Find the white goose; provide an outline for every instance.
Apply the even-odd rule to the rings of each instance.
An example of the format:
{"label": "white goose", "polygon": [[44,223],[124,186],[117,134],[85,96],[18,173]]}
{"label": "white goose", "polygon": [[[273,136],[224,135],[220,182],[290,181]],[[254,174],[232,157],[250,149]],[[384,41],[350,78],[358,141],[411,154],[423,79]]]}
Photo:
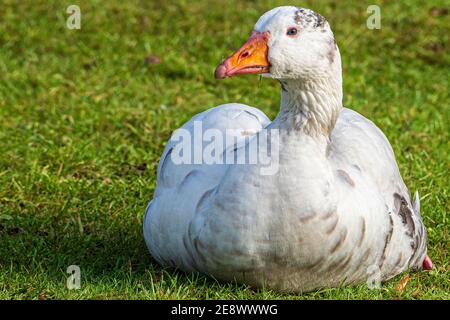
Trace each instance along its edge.
{"label": "white goose", "polygon": [[[186,271],[202,272],[219,279],[245,283],[251,286],[301,292],[348,283],[359,283],[378,275],[382,282],[408,269],[431,269],[432,264],[426,253],[426,231],[421,219],[417,194],[412,205],[408,190],[401,178],[391,146],[385,136],[373,123],[357,113],[342,107],[342,75],[340,54],[328,22],[320,15],[308,9],[287,6],[276,8],[266,13],[258,20],[249,39],[239,50],[216,68],[216,79],[242,74],[258,74],[279,80],[282,88],[280,113],[272,122],[259,110],[240,104],[221,105],[197,115],[182,127],[195,136],[196,123],[201,123],[203,131],[210,129],[226,135],[228,129],[240,129],[243,139],[251,133],[260,138],[262,131],[279,132],[279,139],[269,145],[271,152],[279,150],[278,169],[274,174],[261,174],[262,164],[177,164],[174,158],[177,142],[171,138],[165,149],[158,167],[157,185],[153,199],[148,205],[144,222],[144,236],[151,255],[161,264],[174,266]],[[223,148],[225,154],[241,150],[226,142]],[[195,141],[194,146],[204,147],[202,141]],[[259,155],[269,152],[258,148]]]}

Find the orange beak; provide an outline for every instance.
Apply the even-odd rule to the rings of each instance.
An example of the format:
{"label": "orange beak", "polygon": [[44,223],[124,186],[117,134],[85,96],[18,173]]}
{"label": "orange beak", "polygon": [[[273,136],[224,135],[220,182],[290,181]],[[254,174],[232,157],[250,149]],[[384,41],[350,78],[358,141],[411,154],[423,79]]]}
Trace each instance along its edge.
{"label": "orange beak", "polygon": [[260,74],[269,72],[270,68],[270,64],[268,60],[268,40],[269,34],[268,32],[260,33],[254,31],[245,44],[216,68],[215,75],[216,79],[221,79],[241,74]]}

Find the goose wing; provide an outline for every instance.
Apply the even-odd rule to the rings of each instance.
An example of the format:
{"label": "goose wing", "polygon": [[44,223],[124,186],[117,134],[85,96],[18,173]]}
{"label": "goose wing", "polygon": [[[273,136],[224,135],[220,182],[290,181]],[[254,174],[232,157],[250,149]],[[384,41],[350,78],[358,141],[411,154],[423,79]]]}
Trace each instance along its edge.
{"label": "goose wing", "polygon": [[[148,247],[153,257],[163,264],[175,266],[184,266],[184,270],[196,270],[183,238],[187,228],[202,204],[220,182],[228,166],[224,162],[224,156],[233,152],[235,148],[242,140],[250,138],[271,122],[266,115],[258,109],[242,104],[230,103],[213,108],[196,115],[173,134],[166,146],[157,169],[157,183],[153,200],[148,204],[144,221],[144,236]],[[213,152],[218,158],[217,164],[206,164],[202,157],[203,153],[213,141],[213,137],[223,141],[213,144],[219,149]],[[186,163],[180,163],[184,155]],[[178,148],[183,144],[183,152]]]}
{"label": "goose wing", "polygon": [[[379,210],[379,219],[386,221],[385,235],[379,232],[373,234],[379,237],[378,245],[383,248],[385,258],[391,261],[386,261],[386,270],[394,271],[398,267],[405,269],[409,267],[420,269],[426,256],[426,244],[427,240],[426,231],[420,213],[420,204],[417,191],[412,202],[410,194],[400,174],[393,150],[388,140],[381,130],[372,122],[353,110],[343,108],[331,136],[332,156],[342,173],[352,172],[366,181],[370,181],[372,194],[366,194],[365,198],[369,201],[377,194],[386,210]],[[344,180],[349,178],[343,175]],[[390,278],[389,273],[385,277]],[[346,199],[351,203],[351,199]]]}

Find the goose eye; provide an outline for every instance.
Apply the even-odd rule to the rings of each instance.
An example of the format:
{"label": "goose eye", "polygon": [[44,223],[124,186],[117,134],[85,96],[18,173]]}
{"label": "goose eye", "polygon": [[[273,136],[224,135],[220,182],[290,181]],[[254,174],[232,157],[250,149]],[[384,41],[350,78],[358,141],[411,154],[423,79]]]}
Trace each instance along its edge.
{"label": "goose eye", "polygon": [[298,28],[290,28],[288,29],[286,34],[289,36],[293,36],[297,35],[298,30],[296,29]]}

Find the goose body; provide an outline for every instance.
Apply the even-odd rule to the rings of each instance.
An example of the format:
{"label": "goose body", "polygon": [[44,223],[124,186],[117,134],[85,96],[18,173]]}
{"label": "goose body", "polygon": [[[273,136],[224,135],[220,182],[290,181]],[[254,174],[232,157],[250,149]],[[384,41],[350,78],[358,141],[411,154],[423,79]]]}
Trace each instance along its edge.
{"label": "goose body", "polygon": [[[248,43],[217,68],[216,77],[221,78],[243,73],[260,73],[280,81],[282,86],[280,112],[272,122],[260,110],[241,104],[229,104],[216,107],[195,116],[180,129],[194,137],[200,123],[204,132],[210,130],[223,137],[237,131],[236,139],[224,139],[219,159],[236,158],[239,152],[269,135],[269,148],[256,148],[257,158],[272,159],[276,153],[276,163],[267,174],[267,163],[181,163],[177,162],[179,140],[172,138],[166,146],[158,167],[157,185],[153,199],[148,205],[144,221],[144,236],[150,252],[158,262],[190,272],[206,273],[220,279],[280,290],[302,292],[320,288],[374,280],[384,281],[410,268],[419,269],[432,267],[426,253],[426,231],[421,218],[418,196],[412,201],[400,174],[392,148],[382,131],[370,121],[352,110],[342,107],[342,90],[340,56],[330,28],[325,19],[311,10],[293,7],[278,7],[263,15],[256,25]],[[209,141],[194,140],[190,147],[193,154],[195,148],[204,149]]]}

